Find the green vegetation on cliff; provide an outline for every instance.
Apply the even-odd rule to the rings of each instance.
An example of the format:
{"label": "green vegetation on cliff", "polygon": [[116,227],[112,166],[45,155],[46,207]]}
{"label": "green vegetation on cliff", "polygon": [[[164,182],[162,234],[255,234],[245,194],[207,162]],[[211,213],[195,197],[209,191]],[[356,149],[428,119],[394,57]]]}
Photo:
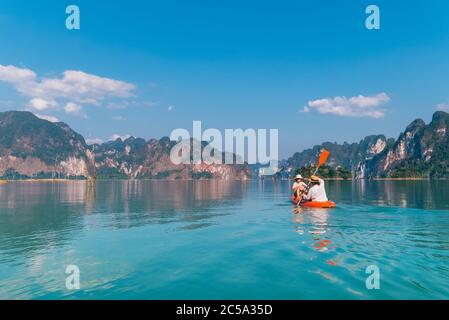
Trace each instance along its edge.
{"label": "green vegetation on cliff", "polygon": [[[327,165],[324,165],[319,168],[317,175],[322,178],[327,179],[352,179],[352,172],[347,169],[343,167],[339,167],[335,168],[332,167]],[[316,168],[317,167],[310,166],[306,166],[308,167],[302,167],[296,170],[294,174],[300,174],[304,177],[310,177],[314,172]]]}

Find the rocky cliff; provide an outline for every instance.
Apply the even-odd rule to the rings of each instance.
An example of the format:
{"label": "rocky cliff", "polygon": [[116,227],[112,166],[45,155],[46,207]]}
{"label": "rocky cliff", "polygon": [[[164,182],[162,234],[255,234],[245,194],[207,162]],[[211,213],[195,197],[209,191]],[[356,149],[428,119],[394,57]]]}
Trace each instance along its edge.
{"label": "rocky cliff", "polygon": [[385,155],[370,169],[373,175],[383,175],[395,177],[421,177],[444,178],[449,178],[449,114],[441,111],[439,111],[434,114],[431,122],[427,125],[423,120],[419,119],[411,123],[399,137],[392,147],[388,149]]}
{"label": "rocky cliff", "polygon": [[[204,164],[173,164],[170,159],[170,151],[174,143],[167,138],[146,140],[132,137],[125,140],[118,139],[99,145],[88,146],[82,136],[63,123],[53,123],[37,118],[34,114],[27,112],[12,111],[0,113],[0,179],[67,177],[72,178],[87,177],[137,179],[141,178],[164,179],[207,179],[211,178],[244,180],[250,178],[251,171],[248,165]],[[342,167],[351,170],[353,177],[359,179],[382,177],[405,178],[409,177],[430,178],[449,178],[449,114],[439,111],[434,114],[431,122],[427,124],[421,119],[413,121],[397,139],[388,139],[382,135],[371,135],[356,143],[348,143],[340,144],[327,142],[296,154],[281,163],[284,168],[291,169],[314,165],[322,147],[332,152],[327,164],[334,168]]]}
{"label": "rocky cliff", "polygon": [[207,179],[211,178],[244,180],[250,178],[250,171],[248,165],[202,164],[187,164],[174,165],[170,159],[170,151],[175,143],[166,138],[146,140],[132,137],[123,141],[119,139],[99,145],[88,146],[82,136],[74,131],[64,123],[53,123],[38,118],[30,112],[11,111],[0,113],[0,179],[43,178],[78,178],[85,177],[138,179],[139,178],[168,179]]}
{"label": "rocky cliff", "polygon": [[55,177],[86,177],[94,174],[94,160],[93,155],[89,150],[83,137],[71,129],[64,123],[53,123],[38,118],[33,114],[28,112],[9,111],[0,114],[0,177],[11,179],[22,177],[46,178]]}
{"label": "rocky cliff", "polygon": [[[251,174],[248,165],[236,165],[216,164],[208,165],[203,163],[199,164],[173,164],[170,158],[170,150],[176,144],[167,137],[165,137],[159,140],[153,139],[146,141],[140,138],[131,137],[123,141],[119,139],[99,145],[94,146],[99,178],[129,178],[133,179],[140,178],[166,179],[170,180],[179,179],[209,179],[209,178],[246,180],[250,178]],[[203,143],[203,148],[207,145]]]}
{"label": "rocky cliff", "polygon": [[331,154],[327,164],[334,168],[343,167],[350,169],[355,179],[374,178],[378,177],[385,178],[389,177],[396,178],[449,178],[449,139],[448,135],[449,121],[449,114],[441,111],[434,113],[431,123],[427,124],[421,119],[414,120],[397,139],[388,139],[382,135],[375,135],[369,136],[357,143],[350,144],[346,143],[342,144],[327,142],[304,151],[296,153],[286,161],[286,166],[290,168],[298,168],[315,164],[319,153],[322,148],[329,150]]}

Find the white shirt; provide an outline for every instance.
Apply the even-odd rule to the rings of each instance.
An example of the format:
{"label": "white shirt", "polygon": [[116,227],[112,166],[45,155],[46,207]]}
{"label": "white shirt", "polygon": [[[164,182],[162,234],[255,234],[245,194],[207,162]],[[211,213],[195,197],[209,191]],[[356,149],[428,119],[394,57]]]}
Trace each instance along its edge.
{"label": "white shirt", "polygon": [[292,190],[297,190],[295,189],[300,188],[300,192],[301,191],[305,190],[307,186],[304,182],[300,181],[298,184],[298,182],[294,182],[293,187],[292,185]]}
{"label": "white shirt", "polygon": [[307,200],[319,202],[324,202],[328,201],[328,200],[325,189],[324,181],[320,178],[320,183],[318,184],[313,185],[310,189],[308,193],[304,198]]}

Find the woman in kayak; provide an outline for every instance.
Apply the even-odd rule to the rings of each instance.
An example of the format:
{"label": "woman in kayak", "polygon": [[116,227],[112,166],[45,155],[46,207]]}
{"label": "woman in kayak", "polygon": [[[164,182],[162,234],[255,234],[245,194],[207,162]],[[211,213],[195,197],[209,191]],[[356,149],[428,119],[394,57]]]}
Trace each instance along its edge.
{"label": "woman in kayak", "polygon": [[310,179],[311,187],[308,192],[308,193],[303,196],[303,199],[307,201],[322,202],[327,202],[328,200],[325,189],[324,180],[323,180],[317,176],[312,176]]}
{"label": "woman in kayak", "polygon": [[295,198],[301,197],[303,195],[307,188],[307,186],[303,181],[303,177],[299,174],[295,176],[295,181],[293,184],[292,189],[294,193],[295,194],[293,194]]}

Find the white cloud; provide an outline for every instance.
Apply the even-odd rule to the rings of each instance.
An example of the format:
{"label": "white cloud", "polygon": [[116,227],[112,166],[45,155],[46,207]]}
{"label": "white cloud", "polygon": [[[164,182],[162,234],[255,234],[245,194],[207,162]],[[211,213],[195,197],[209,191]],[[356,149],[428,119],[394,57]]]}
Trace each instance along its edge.
{"label": "white cloud", "polygon": [[71,102],[68,102],[64,107],[64,111],[68,114],[69,114],[86,118],[87,116],[85,115],[81,106],[75,103]]}
{"label": "white cloud", "polygon": [[80,105],[70,102],[69,103],[68,102],[64,108],[64,110],[68,113],[77,113],[82,110],[82,107]]}
{"label": "white cloud", "polygon": [[132,92],[135,87],[133,84],[89,74],[79,71],[65,71],[62,78],[45,78],[40,81],[26,81],[20,82],[16,88],[21,93],[26,96],[37,97],[66,98],[73,101],[91,104],[97,104],[108,97],[113,97],[124,98],[132,96]]}
{"label": "white cloud", "polygon": [[175,106],[169,105],[171,106],[168,106],[167,110],[170,112],[173,111],[174,107]]}
{"label": "white cloud", "polygon": [[34,98],[29,101],[28,106],[29,107],[33,109],[39,111],[43,111],[51,108],[55,108],[59,105],[54,101],[52,100],[48,100],[40,98]]}
{"label": "white cloud", "polygon": [[364,117],[381,118],[385,116],[385,110],[380,107],[381,105],[390,101],[390,97],[385,93],[379,93],[378,95],[366,96],[361,95],[348,98],[343,96],[339,96],[332,98],[327,98],[309,101],[306,107],[304,107],[303,112],[309,112],[314,110],[322,114],[332,114],[340,116],[359,117]]}
{"label": "white cloud", "polygon": [[29,102],[29,107],[38,110],[44,110],[52,107],[56,107],[59,103],[63,103],[67,107],[70,103],[72,107],[68,107],[69,111],[64,110],[70,114],[74,114],[79,115],[80,109],[76,113],[73,106],[82,104],[89,105],[100,105],[105,99],[116,98],[122,99],[132,97],[136,85],[122,81],[98,76],[79,71],[70,70],[63,72],[62,78],[45,78],[39,79],[33,71],[29,69],[19,68],[11,65],[7,66],[0,65],[0,81],[11,84],[21,95],[31,98]]}
{"label": "white cloud", "polygon": [[35,113],[35,116],[41,119],[46,120],[50,122],[56,123],[54,122],[60,122],[60,121],[57,117],[53,116],[38,114]]}
{"label": "white cloud", "polygon": [[86,138],[85,140],[88,145],[98,144],[102,144],[103,142],[103,140],[98,138]]}
{"label": "white cloud", "polygon": [[440,103],[442,104],[438,104],[436,107],[437,110],[440,111],[444,111],[449,112],[449,103]]}
{"label": "white cloud", "polygon": [[24,69],[16,67],[11,65],[7,66],[4,66],[0,64],[0,81],[8,82],[13,84],[26,82],[30,81],[34,81],[36,78],[36,74],[32,71],[28,69]]}
{"label": "white cloud", "polygon": [[116,139],[121,139],[123,141],[131,137],[132,136],[128,134],[126,135],[113,134],[110,139],[113,141],[118,140]]}
{"label": "white cloud", "polygon": [[116,116],[112,117],[113,120],[122,121],[128,120],[127,119],[127,118],[123,116]]}

